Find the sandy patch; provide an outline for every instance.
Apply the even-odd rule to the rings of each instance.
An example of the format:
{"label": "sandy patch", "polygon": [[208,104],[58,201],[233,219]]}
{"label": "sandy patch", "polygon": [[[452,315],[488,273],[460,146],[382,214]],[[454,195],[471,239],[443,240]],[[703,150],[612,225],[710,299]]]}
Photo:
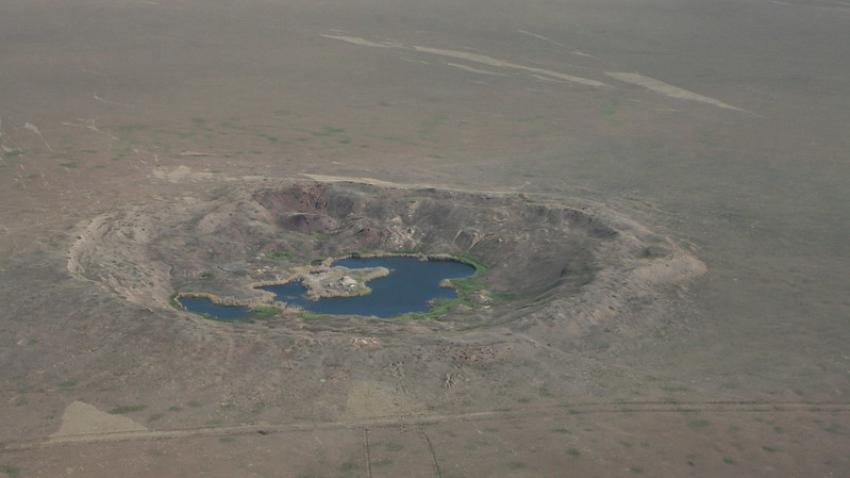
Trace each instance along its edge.
{"label": "sandy patch", "polygon": [[320,36],[331,39],[342,41],[360,46],[383,48],[403,48],[402,44],[395,42],[375,42],[363,38],[351,36],[323,34]]}
{"label": "sandy patch", "polygon": [[[385,48],[413,49],[418,52],[458,59],[498,68],[514,69],[559,79],[565,81],[595,87],[605,87],[609,86],[603,82],[536,67],[531,67],[479,54],[464,51],[417,46],[408,47],[398,42],[376,42],[357,37],[337,35],[321,34],[326,38],[338,40],[361,46]],[[461,66],[465,69],[472,68],[467,66]],[[459,67],[454,64],[452,66]]]}
{"label": "sandy patch", "polygon": [[199,172],[193,171],[189,166],[182,165],[170,170],[166,168],[154,168],[153,175],[156,179],[164,180],[175,183],[187,180],[206,180],[212,178],[214,174],[207,172]]}
{"label": "sandy patch", "polygon": [[537,39],[546,42],[562,47],[566,47],[566,45],[562,43],[553,40],[547,37],[525,30],[519,29],[517,32]]}
{"label": "sandy patch", "polygon": [[745,111],[743,109],[730,105],[719,100],[704,96],[666,83],[659,80],[636,73],[620,72],[606,72],[606,75],[623,82],[640,86],[660,94],[673,98],[699,102],[727,109],[739,111]]}
{"label": "sandy patch", "polygon": [[505,75],[491,71],[476,68],[461,64],[453,63],[450,62],[446,65],[456,68],[469,72],[480,74],[495,76],[505,76]]}
{"label": "sandy patch", "polygon": [[555,78],[566,81],[593,87],[605,87],[609,85],[599,81],[576,76],[545,69],[518,64],[484,55],[448,49],[442,49],[420,46],[414,46],[413,49],[420,52],[465,60],[471,62],[478,63],[494,67],[514,69],[525,71]]}
{"label": "sandy patch", "polygon": [[147,428],[139,424],[128,417],[106,413],[89,404],[79,401],[73,401],[64,411],[61,425],[58,431],[50,435],[50,440],[56,440],[78,435],[110,433],[147,431]]}

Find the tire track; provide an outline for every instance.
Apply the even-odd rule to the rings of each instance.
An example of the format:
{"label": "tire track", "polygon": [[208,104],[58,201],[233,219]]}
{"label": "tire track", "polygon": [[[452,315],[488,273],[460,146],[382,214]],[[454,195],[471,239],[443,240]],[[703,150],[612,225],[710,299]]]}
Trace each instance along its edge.
{"label": "tire track", "polygon": [[746,400],[742,401],[706,401],[684,402],[647,401],[631,402],[591,402],[530,408],[519,410],[497,410],[449,414],[429,414],[398,416],[388,416],[359,420],[327,422],[302,422],[274,425],[243,425],[226,427],[204,427],[163,430],[93,433],[70,435],[37,441],[6,442],[0,445],[0,454],[9,452],[57,446],[106,442],[177,439],[195,437],[259,434],[263,436],[290,432],[308,432],[324,430],[353,430],[371,428],[388,428],[402,426],[419,426],[421,431],[425,427],[447,422],[467,421],[471,422],[498,419],[517,419],[548,416],[552,417],[588,414],[659,413],[701,412],[706,413],[850,413],[850,402],[834,402],[768,401]]}

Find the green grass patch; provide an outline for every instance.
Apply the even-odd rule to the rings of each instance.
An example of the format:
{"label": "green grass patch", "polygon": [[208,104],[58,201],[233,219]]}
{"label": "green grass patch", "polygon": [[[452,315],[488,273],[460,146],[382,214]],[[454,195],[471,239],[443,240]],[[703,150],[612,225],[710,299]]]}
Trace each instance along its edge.
{"label": "green grass patch", "polygon": [[411,312],[392,318],[394,320],[410,320],[433,319],[441,317],[451,312],[465,301],[459,298],[454,299],[439,299],[431,301],[431,308],[426,312]]}
{"label": "green grass patch", "polygon": [[689,388],[686,386],[675,384],[665,384],[658,387],[663,391],[670,393],[680,392],[684,392],[689,391]]}
{"label": "green grass patch", "polygon": [[5,158],[9,158],[9,159],[17,157],[24,154],[24,151],[19,149],[14,149],[10,151],[5,151],[2,153],[2,157]]}
{"label": "green grass patch", "polygon": [[324,137],[331,136],[344,133],[346,131],[342,128],[340,128],[329,126],[325,126],[319,131],[311,133],[315,136]]}
{"label": "green grass patch", "polygon": [[581,452],[576,448],[570,448],[565,452],[570,456],[575,458],[580,456],[581,454]]}
{"label": "green grass patch", "polygon": [[300,317],[305,320],[315,320],[324,319],[328,317],[328,315],[317,313],[312,312],[304,310],[299,313]]}
{"label": "green grass patch", "polygon": [[0,473],[4,473],[10,478],[18,478],[20,475],[21,469],[15,466],[6,464],[2,464],[0,467]]}
{"label": "green grass patch", "polygon": [[109,414],[125,414],[142,411],[146,409],[146,405],[120,405],[116,406],[109,410]]}
{"label": "green grass patch", "polygon": [[473,256],[468,253],[460,253],[452,255],[454,259],[472,266],[476,269],[476,273],[473,275],[478,275],[482,274],[488,270],[488,267]]}
{"label": "green grass patch", "polygon": [[79,167],[79,164],[78,163],[73,161],[69,161],[69,162],[60,163],[59,165],[62,167],[67,168],[75,168]]}
{"label": "green grass patch", "polygon": [[128,134],[148,129],[148,126],[143,124],[132,123],[128,124],[121,125],[116,128],[118,132],[123,133],[128,133]]}
{"label": "green grass patch", "polygon": [[[831,424],[823,428],[824,431],[835,434],[841,435],[845,434],[842,428],[838,423],[831,423]],[[783,433],[785,430],[780,427],[776,426],[774,428],[777,433]]]}
{"label": "green grass patch", "polygon": [[427,312],[402,314],[398,319],[436,319],[446,315],[453,311],[460,306],[465,306],[471,308],[475,307],[476,303],[472,299],[473,294],[486,288],[486,285],[482,277],[488,269],[488,267],[470,255],[465,253],[453,255],[452,259],[472,266],[475,270],[471,276],[464,278],[448,280],[457,292],[457,298],[453,299],[443,299],[432,301],[431,309]]}
{"label": "green grass patch", "polygon": [[707,427],[709,424],[708,420],[702,419],[696,419],[688,422],[688,427],[692,429],[699,429]]}
{"label": "green grass patch", "polygon": [[181,310],[185,310],[181,303],[178,301],[179,293],[173,293],[169,298],[169,304],[176,309]]}
{"label": "green grass patch", "polygon": [[291,261],[293,257],[291,253],[281,250],[271,251],[266,253],[265,258],[274,261]]}
{"label": "green grass patch", "polygon": [[495,300],[499,302],[507,302],[515,300],[517,296],[513,293],[509,292],[495,292],[491,293],[491,297]]}
{"label": "green grass patch", "polygon": [[276,316],[281,313],[281,310],[275,307],[264,306],[260,307],[252,308],[250,315],[246,318],[249,320],[265,320]]}
{"label": "green grass patch", "polygon": [[728,457],[724,457],[723,460],[724,463],[730,465],[736,464],[735,463],[735,462],[732,458]]}

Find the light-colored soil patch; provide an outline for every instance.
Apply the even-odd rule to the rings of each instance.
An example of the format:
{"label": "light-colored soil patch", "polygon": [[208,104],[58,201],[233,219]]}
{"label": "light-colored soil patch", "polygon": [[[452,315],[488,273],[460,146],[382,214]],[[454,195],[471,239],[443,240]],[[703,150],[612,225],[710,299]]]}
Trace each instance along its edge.
{"label": "light-colored soil patch", "polygon": [[461,64],[453,63],[450,62],[446,65],[456,68],[469,72],[480,74],[495,76],[505,76],[505,75],[491,71],[476,68]]}
{"label": "light-colored soil patch", "polygon": [[358,37],[341,35],[322,34],[321,36],[330,39],[342,41],[356,45],[361,46],[384,48],[394,48],[401,47],[401,44],[394,42],[375,42]]}
{"label": "light-colored soil patch", "polygon": [[515,69],[547,76],[574,83],[595,87],[605,87],[609,85],[599,81],[536,67],[531,67],[499,59],[484,55],[455,50],[434,48],[421,46],[414,46],[413,49],[420,52],[443,56],[453,58],[461,59],[494,67]]}
{"label": "light-colored soil patch", "polygon": [[126,432],[146,431],[147,428],[124,416],[106,413],[89,404],[79,401],[74,401],[65,409],[60,427],[58,431],[50,435],[50,440],[60,440],[79,435]]}
{"label": "light-colored soil patch", "polygon": [[727,109],[738,111],[745,111],[740,108],[730,105],[719,100],[701,95],[637,73],[621,72],[606,72],[607,75],[620,81],[640,86],[660,94],[673,98],[699,102]]}
{"label": "light-colored soil patch", "polygon": [[393,387],[383,383],[371,381],[355,381],[350,388],[346,404],[346,415],[350,418],[357,418],[412,414],[422,410],[422,405],[412,398]]}
{"label": "light-colored soil patch", "polygon": [[170,170],[166,168],[154,168],[153,173],[154,178],[168,181],[174,183],[187,180],[203,180],[210,179],[213,173],[193,171],[189,166],[181,165]]}
{"label": "light-colored soil patch", "polygon": [[343,41],[360,46],[387,48],[410,49],[423,53],[458,59],[493,67],[520,70],[531,73],[559,79],[565,81],[595,87],[608,87],[606,83],[599,81],[541,68],[523,65],[485,55],[450,49],[435,48],[416,45],[409,47],[397,42],[375,42],[357,37],[322,34],[325,38]]}
{"label": "light-colored soil patch", "polygon": [[328,297],[348,297],[370,294],[371,290],[367,285],[368,281],[389,275],[391,271],[384,267],[380,267],[357,269],[351,269],[343,267],[331,267],[331,268],[313,273],[302,274],[301,281],[308,291],[308,297],[313,300]]}

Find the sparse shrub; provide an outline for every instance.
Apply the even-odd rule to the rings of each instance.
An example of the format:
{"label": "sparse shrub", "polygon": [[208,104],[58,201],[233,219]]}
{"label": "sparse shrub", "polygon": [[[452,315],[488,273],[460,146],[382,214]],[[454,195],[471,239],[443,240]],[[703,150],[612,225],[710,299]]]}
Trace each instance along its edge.
{"label": "sparse shrub", "polygon": [[404,446],[398,443],[387,443],[386,446],[386,450],[389,451],[393,452],[397,452],[403,449],[405,447]]}
{"label": "sparse shrub", "polygon": [[0,466],[0,473],[4,473],[10,478],[19,478],[21,469],[12,465],[4,464]]}
{"label": "sparse shrub", "polygon": [[688,422],[688,427],[694,429],[699,429],[707,427],[709,424],[708,420],[702,419],[696,419]]}
{"label": "sparse shrub", "polygon": [[289,252],[281,250],[271,251],[266,253],[266,258],[270,260],[277,261],[288,261],[292,260],[292,256]]}

